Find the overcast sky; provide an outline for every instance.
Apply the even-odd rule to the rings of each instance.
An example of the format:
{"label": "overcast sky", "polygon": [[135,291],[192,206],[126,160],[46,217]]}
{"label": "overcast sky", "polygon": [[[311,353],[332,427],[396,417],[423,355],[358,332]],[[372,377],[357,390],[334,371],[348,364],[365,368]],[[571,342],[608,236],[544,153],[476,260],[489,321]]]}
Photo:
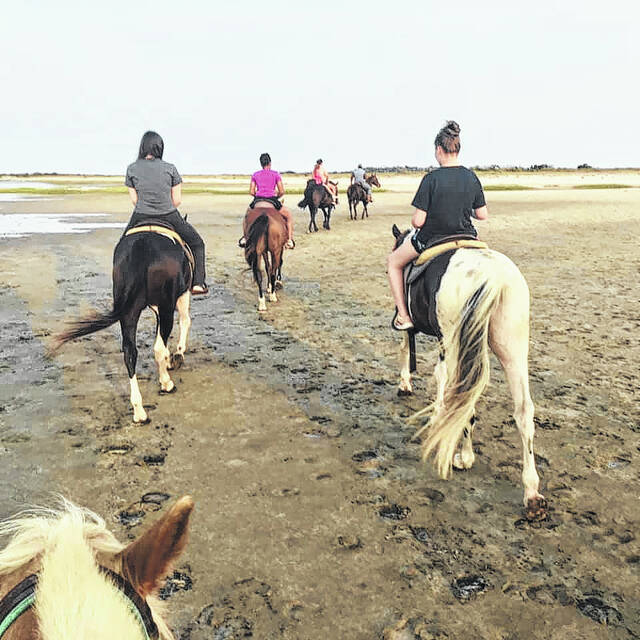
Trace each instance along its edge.
{"label": "overcast sky", "polygon": [[107,0],[22,0],[2,3],[0,18],[0,172],[41,172],[122,173],[135,156],[141,135],[147,128],[157,130],[165,139],[165,159],[177,165],[182,174],[254,171],[260,152],[270,151],[276,170],[310,170],[316,157],[322,157],[328,170],[349,169],[359,162],[369,165],[433,165],[433,138],[446,119],[456,119],[462,127],[463,162],[468,165],[527,165],[543,163],[572,167],[584,162],[599,167],[640,166],[640,58],[637,37],[640,3],[636,0],[478,1],[384,0],[357,1],[247,0]]}

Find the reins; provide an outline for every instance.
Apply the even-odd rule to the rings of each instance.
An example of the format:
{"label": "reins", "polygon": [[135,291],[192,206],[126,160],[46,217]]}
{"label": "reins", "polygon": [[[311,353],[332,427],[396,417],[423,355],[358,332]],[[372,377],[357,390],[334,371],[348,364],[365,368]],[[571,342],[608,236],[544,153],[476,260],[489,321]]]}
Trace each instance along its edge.
{"label": "reins", "polygon": [[[38,579],[38,574],[31,574],[10,590],[0,602],[0,639],[5,633],[20,616],[34,605]],[[144,599],[138,594],[130,583],[120,575],[105,567],[100,566],[99,570],[111,579],[143,630],[146,640],[157,640],[159,636],[158,628],[153,619],[150,608]]]}

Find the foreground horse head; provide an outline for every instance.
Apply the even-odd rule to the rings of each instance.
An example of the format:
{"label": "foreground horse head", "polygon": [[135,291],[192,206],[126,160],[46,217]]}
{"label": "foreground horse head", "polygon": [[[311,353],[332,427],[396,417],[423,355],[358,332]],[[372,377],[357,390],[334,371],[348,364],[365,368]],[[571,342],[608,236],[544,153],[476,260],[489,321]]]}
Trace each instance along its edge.
{"label": "foreground horse head", "polygon": [[[433,404],[417,414],[415,419],[430,412],[430,419],[417,433],[422,439],[422,455],[425,460],[433,453],[437,470],[442,478],[450,477],[452,468],[470,469],[475,459],[472,442],[475,419],[475,405],[488,383],[490,370],[489,347],[498,358],[505,372],[514,404],[514,417],[522,439],[524,500],[528,519],[546,518],[546,501],[539,491],[539,479],[536,469],[533,448],[534,426],[534,406],[530,395],[528,374],[529,312],[529,291],[526,281],[514,263],[504,255],[488,249],[462,249],[447,251],[430,262],[424,272],[409,290],[408,301],[416,331],[434,335],[440,340],[440,355],[434,374],[437,384],[437,395]],[[403,341],[400,395],[411,394],[410,341],[414,336],[406,333]],[[393,232],[398,247],[409,232],[402,233],[394,224]],[[456,451],[461,440],[461,450]]]}
{"label": "foreground horse head", "polygon": [[[305,189],[304,198],[298,203],[298,207],[302,209],[308,206],[310,214],[309,232],[317,232],[316,216],[319,209],[323,211],[323,228],[330,231],[330,219],[332,211],[335,209],[335,204],[329,192],[325,186],[317,184],[314,180],[309,180]],[[336,187],[336,197],[337,195],[337,182],[332,182]]]}
{"label": "foreground horse head", "polygon": [[258,205],[253,209],[248,209],[243,222],[243,231],[246,242],[245,247],[245,258],[253,274],[259,293],[259,302],[258,311],[265,313],[267,309],[263,286],[263,276],[267,279],[266,291],[271,302],[277,302],[276,289],[277,284],[281,282],[281,276],[284,248],[288,238],[288,233],[285,219],[274,207]]}
{"label": "foreground horse head", "polygon": [[[153,231],[123,236],[115,247],[113,259],[113,308],[110,312],[93,315],[73,323],[69,329],[55,336],[53,351],[57,351],[65,342],[105,329],[119,320],[121,327],[124,358],[129,376],[134,423],[148,423],[149,419],[143,405],[136,375],[137,354],[136,337],[137,324],[141,313],[147,306],[152,309],[156,317],[156,339],[154,345],[154,353],[159,372],[160,393],[174,393],[176,388],[168,373],[170,368],[179,368],[183,362],[191,322],[189,312],[190,303],[191,269],[189,259],[182,247],[168,236]],[[175,309],[179,312],[180,335],[175,355],[171,357],[167,343],[173,327]]]}
{"label": "foreground horse head", "polygon": [[186,545],[189,520],[193,507],[193,500],[185,495],[143,535],[126,547],[120,544],[107,528],[103,519],[91,512],[64,501],[61,510],[37,510],[0,525],[0,535],[12,537],[0,555],[0,636],[5,640],[36,638],[47,640],[74,638],[97,640],[138,640],[153,638],[170,640],[173,636],[159,613],[158,602],[153,595]]}

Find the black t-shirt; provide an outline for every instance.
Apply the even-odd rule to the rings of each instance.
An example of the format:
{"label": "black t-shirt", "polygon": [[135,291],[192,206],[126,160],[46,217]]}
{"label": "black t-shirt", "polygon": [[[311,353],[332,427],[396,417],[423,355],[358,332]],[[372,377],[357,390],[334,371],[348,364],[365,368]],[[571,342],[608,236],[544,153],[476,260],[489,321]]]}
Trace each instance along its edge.
{"label": "black t-shirt", "polygon": [[462,166],[454,167],[441,167],[432,171],[424,176],[414,198],[412,205],[417,208],[427,212],[426,222],[418,233],[418,239],[423,242],[436,237],[463,234],[478,235],[471,221],[471,217],[475,209],[485,206],[485,199],[480,181],[472,171]]}
{"label": "black t-shirt", "polygon": [[165,215],[172,212],[176,209],[171,200],[171,188],[183,181],[175,166],[160,159],[154,158],[148,159],[139,159],[127,167],[125,185],[136,189],[138,199],[134,212],[143,215],[153,216],[158,215]]}

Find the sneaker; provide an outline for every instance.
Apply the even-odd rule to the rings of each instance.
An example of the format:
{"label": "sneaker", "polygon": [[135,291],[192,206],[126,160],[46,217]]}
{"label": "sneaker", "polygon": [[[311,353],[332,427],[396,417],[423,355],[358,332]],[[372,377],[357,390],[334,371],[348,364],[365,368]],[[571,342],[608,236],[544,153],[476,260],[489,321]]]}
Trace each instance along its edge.
{"label": "sneaker", "polygon": [[295,247],[295,243],[293,239],[289,239],[286,244],[286,248],[290,249],[294,249]]}
{"label": "sneaker", "polygon": [[246,246],[246,240],[243,236],[238,242],[238,246],[241,248],[245,248]]}

